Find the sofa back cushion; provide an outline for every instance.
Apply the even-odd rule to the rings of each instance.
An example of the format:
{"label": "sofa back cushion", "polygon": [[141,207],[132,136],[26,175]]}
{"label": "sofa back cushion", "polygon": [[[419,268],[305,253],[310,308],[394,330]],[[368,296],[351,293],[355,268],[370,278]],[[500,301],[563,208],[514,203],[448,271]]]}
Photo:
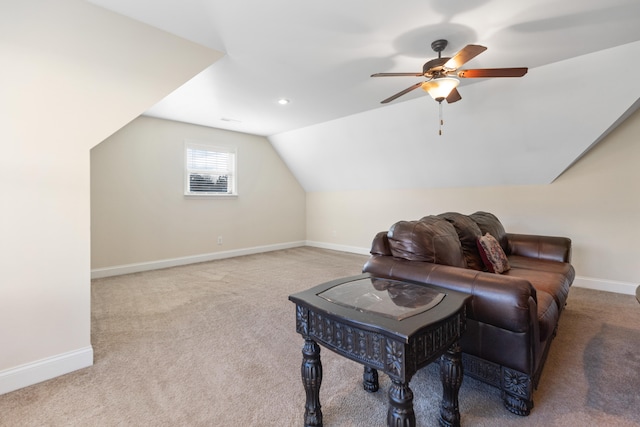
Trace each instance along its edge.
{"label": "sofa back cushion", "polygon": [[478,225],[483,236],[488,233],[492,236],[499,242],[502,249],[507,255],[510,253],[508,249],[508,241],[504,227],[496,216],[487,212],[478,211],[468,216]]}
{"label": "sofa back cushion", "polygon": [[466,264],[461,245],[454,227],[445,220],[431,215],[418,221],[400,221],[391,226],[387,234],[391,252],[394,257],[412,261],[418,261],[435,263],[465,268]]}
{"label": "sofa back cushion", "polygon": [[437,217],[444,219],[453,225],[460,241],[467,266],[469,268],[481,271],[486,270],[485,266],[478,249],[477,243],[477,239],[482,236],[481,230],[475,222],[469,216],[455,212],[448,212],[437,215]]}

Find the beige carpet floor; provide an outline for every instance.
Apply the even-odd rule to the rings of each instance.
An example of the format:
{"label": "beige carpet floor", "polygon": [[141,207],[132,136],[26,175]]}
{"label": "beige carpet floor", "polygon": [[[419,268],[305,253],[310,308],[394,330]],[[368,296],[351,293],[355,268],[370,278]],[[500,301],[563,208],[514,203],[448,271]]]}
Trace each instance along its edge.
{"label": "beige carpet floor", "polygon": [[[359,274],[366,256],[305,247],[97,280],[92,282],[92,343],[95,353],[95,366],[0,396],[0,426],[302,426],[304,392],[300,377],[302,338],[295,333],[295,307],[286,296],[331,279]],[[504,410],[498,390],[465,376],[460,393],[462,426],[640,426],[640,306],[633,296],[573,288],[535,397],[535,407],[529,417],[519,417]],[[324,372],[321,395],[325,426],[384,426],[389,378],[380,374],[380,391],[370,395],[361,388],[362,367],[323,348],[321,353]],[[441,389],[437,366],[431,365],[416,374],[410,384],[415,396],[414,404],[419,426],[436,426]]]}

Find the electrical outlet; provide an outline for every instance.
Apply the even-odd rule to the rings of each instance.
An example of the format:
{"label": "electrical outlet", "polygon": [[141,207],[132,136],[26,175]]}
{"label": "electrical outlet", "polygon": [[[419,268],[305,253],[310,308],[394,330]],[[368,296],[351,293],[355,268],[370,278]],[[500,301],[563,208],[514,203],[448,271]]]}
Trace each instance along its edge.
{"label": "electrical outlet", "polygon": [[223,243],[223,238],[222,236],[218,236],[217,240],[217,244],[220,245],[224,244]]}

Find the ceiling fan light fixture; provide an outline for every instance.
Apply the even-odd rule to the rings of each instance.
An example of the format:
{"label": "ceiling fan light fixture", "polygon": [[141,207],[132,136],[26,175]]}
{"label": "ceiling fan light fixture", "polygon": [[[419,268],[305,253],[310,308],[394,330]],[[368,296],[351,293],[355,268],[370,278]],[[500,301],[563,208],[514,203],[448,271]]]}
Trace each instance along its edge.
{"label": "ceiling fan light fixture", "polygon": [[431,97],[436,101],[441,102],[448,97],[452,90],[456,88],[459,84],[459,80],[451,77],[442,77],[438,78],[435,78],[426,82],[422,83],[421,87],[424,91],[428,92]]}

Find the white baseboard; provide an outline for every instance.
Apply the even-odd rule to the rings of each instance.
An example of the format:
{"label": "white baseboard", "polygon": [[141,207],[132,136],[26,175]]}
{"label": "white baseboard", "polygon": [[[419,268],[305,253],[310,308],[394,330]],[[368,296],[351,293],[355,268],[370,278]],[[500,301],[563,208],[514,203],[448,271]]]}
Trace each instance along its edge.
{"label": "white baseboard", "polygon": [[636,289],[639,285],[636,283],[623,282],[617,281],[577,276],[574,281],[573,286],[577,287],[623,294],[631,295],[635,295]]}
{"label": "white baseboard", "polygon": [[352,246],[334,244],[330,243],[313,241],[306,241],[306,246],[315,247],[325,249],[333,250],[358,254],[365,255],[369,255],[371,249],[367,248],[364,248]]}
{"label": "white baseboard", "polygon": [[[359,247],[314,241],[298,241],[292,242],[234,250],[170,259],[95,269],[91,273],[92,279],[101,278],[171,267],[247,255],[297,247],[306,246],[364,255],[369,255],[370,248]],[[633,283],[577,276],[574,281],[573,286],[630,295],[635,295],[637,284]]]}
{"label": "white baseboard", "polygon": [[91,278],[95,279],[121,275],[166,268],[197,263],[240,256],[248,255],[303,246],[305,245],[305,241],[292,242],[233,250],[169,259],[140,263],[131,264],[95,269],[91,270]]}
{"label": "white baseboard", "polygon": [[89,347],[84,348],[50,357],[9,369],[0,372],[0,395],[54,378],[93,365],[93,350],[90,345]]}

